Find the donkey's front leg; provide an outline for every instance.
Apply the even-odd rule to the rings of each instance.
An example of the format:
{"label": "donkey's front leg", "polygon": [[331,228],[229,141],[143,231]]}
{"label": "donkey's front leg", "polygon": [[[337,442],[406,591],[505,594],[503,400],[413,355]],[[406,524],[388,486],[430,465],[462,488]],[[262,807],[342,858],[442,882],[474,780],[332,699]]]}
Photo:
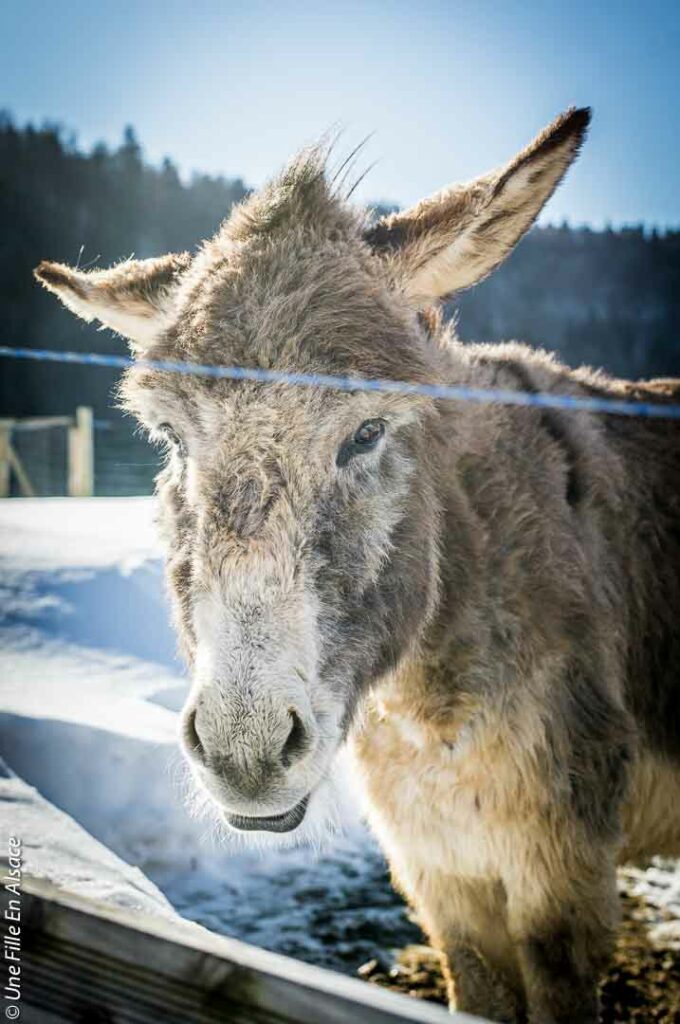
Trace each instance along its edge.
{"label": "donkey's front leg", "polygon": [[454,938],[444,945],[445,961],[445,975],[447,979],[449,1004],[450,1009],[462,1011],[502,1024],[524,1024],[526,1016],[523,994],[510,983],[510,977],[491,962],[480,950],[461,938]]}
{"label": "donkey's front leg", "polygon": [[563,864],[560,874],[552,878],[526,877],[508,889],[508,924],[513,936],[526,994],[530,1024],[597,1024],[599,1017],[598,981],[609,959],[619,911],[614,867],[608,854],[603,854],[603,861],[610,866],[596,869],[591,865]]}
{"label": "donkey's front leg", "polygon": [[503,1024],[519,1024],[526,1020],[522,975],[505,921],[505,893],[498,883],[428,871],[421,875],[421,886],[412,896],[419,915],[434,946],[443,953],[450,1007]]}

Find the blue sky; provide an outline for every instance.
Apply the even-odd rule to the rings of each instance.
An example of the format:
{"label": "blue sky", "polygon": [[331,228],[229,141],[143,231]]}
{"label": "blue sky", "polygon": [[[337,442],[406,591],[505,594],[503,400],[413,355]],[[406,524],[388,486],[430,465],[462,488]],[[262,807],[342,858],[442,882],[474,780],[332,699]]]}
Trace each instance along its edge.
{"label": "blue sky", "polygon": [[126,123],[133,123],[151,161],[169,154],[186,174],[195,169],[241,177],[260,185],[295,150],[334,124],[344,124],[347,147],[375,130],[362,160],[377,163],[358,193],[361,199],[389,199],[408,204],[452,181],[468,179],[507,159],[559,111],[573,103],[593,105],[596,119],[581,161],[546,211],[543,220],[593,224],[641,222],[679,226],[680,3],[672,2],[491,0],[392,0],[336,3],[245,0],[238,4],[211,0],[117,0],[111,3],[4,0],[0,34],[0,102],[20,120],[58,120],[74,130],[85,147],[100,139],[116,143]]}

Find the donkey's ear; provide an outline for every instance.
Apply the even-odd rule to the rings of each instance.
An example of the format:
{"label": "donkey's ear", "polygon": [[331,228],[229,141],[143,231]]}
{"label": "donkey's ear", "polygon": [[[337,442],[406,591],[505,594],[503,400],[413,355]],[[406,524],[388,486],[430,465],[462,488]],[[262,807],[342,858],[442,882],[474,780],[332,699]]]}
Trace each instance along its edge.
{"label": "donkey's ear", "polygon": [[485,277],[503,260],[531,225],[578,153],[590,121],[590,109],[569,109],[549,125],[537,138],[508,164],[466,185],[454,185],[421,202],[409,210],[394,214],[380,221],[366,232],[366,241],[390,263],[406,294],[418,306],[425,306],[435,300],[471,286]]}
{"label": "donkey's ear", "polygon": [[144,260],[127,260],[108,269],[83,272],[58,263],[42,262],[34,271],[35,277],[49,290],[55,293],[68,308],[87,321],[97,320],[129,339],[133,349],[142,351],[151,344],[161,329],[171,304],[174,290],[191,259],[188,252]]}

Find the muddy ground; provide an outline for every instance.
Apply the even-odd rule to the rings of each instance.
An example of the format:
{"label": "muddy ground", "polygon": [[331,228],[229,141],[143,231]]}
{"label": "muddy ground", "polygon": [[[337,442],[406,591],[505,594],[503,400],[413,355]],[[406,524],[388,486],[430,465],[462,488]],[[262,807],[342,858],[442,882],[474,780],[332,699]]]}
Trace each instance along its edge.
{"label": "muddy ground", "polygon": [[[630,868],[620,871],[619,882],[623,918],[611,967],[601,986],[602,1024],[680,1024],[680,880],[676,865],[656,862],[645,871]],[[447,1002],[439,957],[425,945],[410,945],[372,958],[359,968],[358,976],[369,982],[403,992],[415,997],[435,1002]]]}

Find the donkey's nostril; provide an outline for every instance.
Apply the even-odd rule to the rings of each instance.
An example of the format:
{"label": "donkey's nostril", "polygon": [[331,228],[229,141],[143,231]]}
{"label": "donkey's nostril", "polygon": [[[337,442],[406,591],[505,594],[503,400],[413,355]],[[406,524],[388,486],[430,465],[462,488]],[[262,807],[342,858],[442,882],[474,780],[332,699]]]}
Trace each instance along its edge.
{"label": "donkey's nostril", "polygon": [[184,714],[182,726],[184,743],[189,753],[202,763],[205,759],[205,752],[196,727],[196,708],[192,708]]}
{"label": "donkey's nostril", "polygon": [[300,717],[295,710],[291,708],[289,714],[291,721],[291,726],[290,731],[281,752],[281,761],[287,769],[294,761],[298,760],[306,753],[309,748],[309,737],[304,725]]}

